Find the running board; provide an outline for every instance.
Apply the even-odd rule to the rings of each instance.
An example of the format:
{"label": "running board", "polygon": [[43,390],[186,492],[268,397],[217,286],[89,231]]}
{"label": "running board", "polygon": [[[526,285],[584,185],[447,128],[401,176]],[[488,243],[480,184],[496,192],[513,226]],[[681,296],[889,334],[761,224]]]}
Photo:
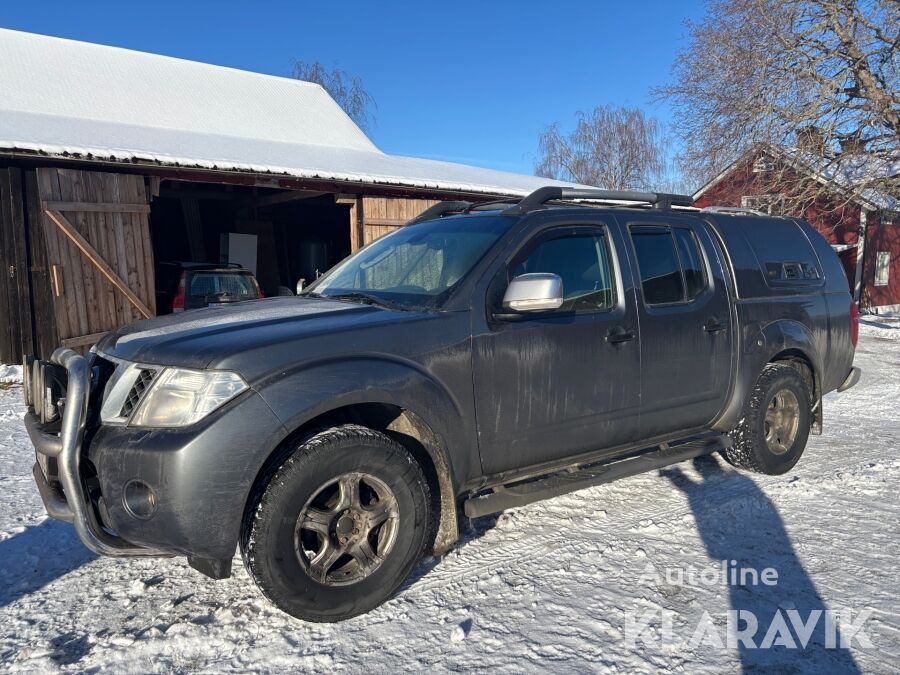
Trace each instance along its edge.
{"label": "running board", "polygon": [[499,512],[597,485],[607,483],[719,451],[731,446],[732,442],[730,436],[712,433],[672,445],[664,444],[635,456],[603,464],[593,464],[559,472],[537,479],[497,487],[488,493],[469,498],[464,503],[464,512],[470,519]]}

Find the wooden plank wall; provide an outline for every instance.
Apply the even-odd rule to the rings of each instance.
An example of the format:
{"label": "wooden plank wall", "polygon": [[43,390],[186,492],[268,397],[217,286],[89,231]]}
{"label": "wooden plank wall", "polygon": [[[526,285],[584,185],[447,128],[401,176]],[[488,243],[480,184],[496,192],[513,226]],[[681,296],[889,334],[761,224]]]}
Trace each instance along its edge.
{"label": "wooden plank wall", "polygon": [[362,243],[366,244],[402,226],[428,208],[438,202],[438,200],[378,197],[363,196],[362,201]]}
{"label": "wooden plank wall", "polygon": [[[152,246],[150,237],[148,196],[142,176],[63,169],[39,168],[37,176],[42,209],[58,210],[140,300],[155,314],[155,285]],[[82,347],[90,345],[106,332],[143,318],[140,312],[78,248],[44,213],[43,221],[58,336],[63,346]]]}
{"label": "wooden plank wall", "polygon": [[20,363],[24,353],[34,353],[32,317],[32,309],[27,234],[25,223],[25,212],[23,172],[18,167],[0,168],[0,363]]}

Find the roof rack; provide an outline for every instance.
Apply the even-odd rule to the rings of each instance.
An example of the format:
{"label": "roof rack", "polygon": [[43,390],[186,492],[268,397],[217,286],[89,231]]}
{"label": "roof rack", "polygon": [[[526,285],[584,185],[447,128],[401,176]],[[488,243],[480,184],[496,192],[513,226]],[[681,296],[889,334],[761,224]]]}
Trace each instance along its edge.
{"label": "roof rack", "polygon": [[713,205],[702,208],[700,212],[719,213],[737,215],[768,216],[769,215],[761,211],[746,207],[740,207],[718,206]]}
{"label": "roof rack", "polygon": [[569,200],[625,201],[646,203],[658,209],[667,209],[673,206],[693,206],[693,197],[686,195],[632,191],[620,191],[589,188],[573,188],[553,186],[547,186],[538,189],[531,193],[516,205],[505,210],[503,214],[516,215],[523,214],[541,207],[548,201]]}
{"label": "roof rack", "polygon": [[693,206],[693,198],[687,195],[631,191],[619,191],[590,188],[573,188],[554,186],[547,186],[535,190],[520,201],[513,198],[500,199],[488,202],[476,203],[465,201],[448,201],[440,202],[426,209],[407,223],[412,224],[454,213],[467,213],[484,210],[498,210],[505,204],[512,204],[501,211],[505,215],[521,215],[542,207],[546,202],[562,200],[589,200],[619,202],[636,202],[649,204],[657,209],[668,209],[674,206]]}
{"label": "roof rack", "polygon": [[426,220],[437,218],[445,214],[452,212],[461,212],[473,206],[472,202],[464,201],[442,201],[426,209],[407,223],[409,225]]}

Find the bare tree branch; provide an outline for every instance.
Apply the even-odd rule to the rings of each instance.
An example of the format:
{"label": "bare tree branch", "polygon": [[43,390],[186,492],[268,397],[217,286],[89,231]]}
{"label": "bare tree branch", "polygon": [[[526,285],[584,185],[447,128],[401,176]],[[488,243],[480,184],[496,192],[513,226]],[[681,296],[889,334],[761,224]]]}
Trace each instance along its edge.
{"label": "bare tree branch", "polygon": [[373,110],[376,106],[374,99],[365,89],[361,78],[336,68],[329,69],[319,62],[307,62],[295,59],[291,74],[293,78],[318,84],[322,86],[358,126],[365,130],[370,128],[374,121],[374,115]]}
{"label": "bare tree branch", "polygon": [[802,179],[787,161],[783,169],[764,173],[773,190],[786,194],[785,209],[797,213],[824,195],[839,203],[877,192],[900,199],[900,4],[895,0],[708,0],[706,16],[700,22],[688,22],[689,44],[678,56],[673,67],[674,83],[654,91],[657,97],[674,103],[675,127],[686,149],[680,158],[683,171],[698,187],[755,146],[773,146],[793,153],[793,159],[816,168],[819,182]]}
{"label": "bare tree branch", "polygon": [[667,170],[663,137],[658,122],[636,108],[601,106],[589,112],[578,112],[576,128],[567,136],[562,134],[558,123],[550,125],[541,133],[538,143],[538,159],[535,165],[535,175],[612,189],[652,189]]}

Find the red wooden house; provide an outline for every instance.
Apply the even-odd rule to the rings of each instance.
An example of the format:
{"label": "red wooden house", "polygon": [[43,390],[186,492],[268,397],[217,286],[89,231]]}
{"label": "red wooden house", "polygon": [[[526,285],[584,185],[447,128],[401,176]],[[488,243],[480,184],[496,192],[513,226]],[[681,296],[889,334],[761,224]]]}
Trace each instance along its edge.
{"label": "red wooden house", "polygon": [[[803,217],[815,227],[837,252],[844,265],[852,293],[862,308],[874,313],[900,312],[900,194],[889,194],[874,190],[865,191],[863,196],[843,195],[838,187],[830,197],[819,196],[797,213],[791,213],[789,194],[795,194],[805,186],[811,188],[826,182],[841,184],[841,179],[829,180],[831,176],[812,155],[794,150],[761,149],[755,148],[733,163],[694,194],[697,207],[726,206],[749,208],[769,213]],[[900,160],[878,168],[883,176],[900,176]]]}

